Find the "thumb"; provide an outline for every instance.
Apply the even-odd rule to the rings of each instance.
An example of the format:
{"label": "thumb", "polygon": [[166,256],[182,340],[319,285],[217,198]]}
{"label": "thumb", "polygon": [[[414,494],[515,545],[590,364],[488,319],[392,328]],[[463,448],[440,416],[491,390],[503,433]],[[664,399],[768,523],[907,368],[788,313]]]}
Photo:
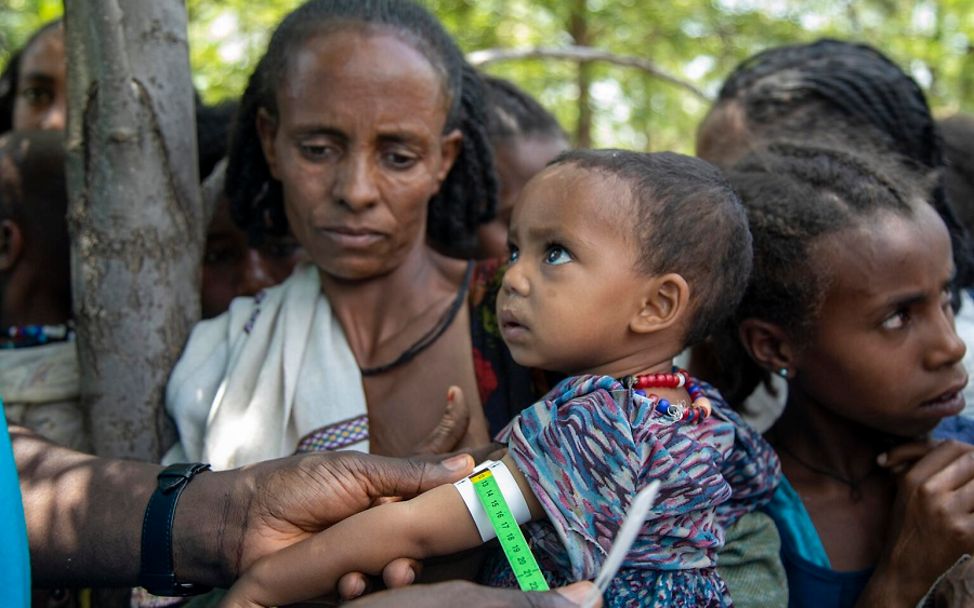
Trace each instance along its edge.
{"label": "thumb", "polygon": [[370,494],[376,497],[391,496],[409,498],[438,486],[452,483],[471,473],[474,466],[473,458],[467,454],[458,454],[437,462],[378,457],[371,457],[368,466],[361,471],[362,475],[366,476],[370,484]]}
{"label": "thumb", "polygon": [[454,450],[466,434],[470,419],[470,412],[463,395],[463,391],[458,386],[451,386],[447,392],[447,404],[443,415],[436,426],[414,450],[414,455],[433,454],[440,454]]}

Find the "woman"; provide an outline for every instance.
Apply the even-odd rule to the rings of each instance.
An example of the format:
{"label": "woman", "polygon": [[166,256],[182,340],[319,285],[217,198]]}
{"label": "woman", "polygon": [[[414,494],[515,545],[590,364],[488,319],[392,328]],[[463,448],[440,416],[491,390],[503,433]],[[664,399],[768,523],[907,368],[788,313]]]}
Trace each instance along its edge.
{"label": "woman", "polygon": [[0,77],[0,134],[10,130],[40,129],[45,130],[64,130],[66,122],[67,92],[65,43],[63,22],[59,19],[46,24],[33,33],[24,46],[11,57]]}
{"label": "woman", "polygon": [[459,447],[479,446],[489,440],[481,403],[497,380],[475,352],[471,334],[472,310],[465,306],[474,269],[469,263],[439,254],[470,242],[479,222],[493,210],[496,190],[485,124],[480,83],[449,36],[432,15],[412,3],[384,1],[310,1],[282,21],[244,94],[231,148],[226,184],[235,218],[255,238],[284,234],[289,228],[312,261],[281,286],[251,300],[238,300],[227,314],[197,327],[168,385],[167,408],[178,424],[181,441],[172,457],[207,460],[223,468],[307,449],[354,447],[388,455],[406,455],[416,451],[442,418],[450,386],[460,387],[471,412],[470,426]]}

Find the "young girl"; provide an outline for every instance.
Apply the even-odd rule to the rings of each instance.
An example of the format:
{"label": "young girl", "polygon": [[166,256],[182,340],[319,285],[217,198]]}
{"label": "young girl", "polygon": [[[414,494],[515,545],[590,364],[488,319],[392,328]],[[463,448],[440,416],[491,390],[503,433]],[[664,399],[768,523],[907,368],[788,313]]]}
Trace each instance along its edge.
{"label": "young girl", "polygon": [[[967,376],[961,363],[966,348],[954,331],[950,292],[955,271],[947,229],[933,207],[925,202],[922,177],[900,178],[904,170],[877,165],[849,152],[782,144],[742,162],[730,176],[745,204],[754,240],[754,271],[730,336],[724,334],[720,343],[742,345],[758,368],[733,374],[753,381],[732,388],[729,399],[748,394],[760,376],[774,373],[788,381],[788,405],[767,436],[781,458],[784,478],[767,510],[777,523],[782,540],[782,557],[789,579],[790,606],[915,606],[934,580],[974,546],[974,447],[956,442],[930,443],[925,439],[943,420],[961,412]],[[748,361],[746,356],[724,349],[723,364]]]}
{"label": "young girl", "polygon": [[[528,183],[515,209],[510,232],[510,262],[496,307],[503,337],[519,364],[571,374],[542,400],[525,409],[499,437],[509,445],[503,461],[515,479],[530,511],[529,534],[549,584],[595,577],[633,496],[652,479],[662,482],[658,502],[605,598],[607,606],[726,606],[732,602],[714,566],[725,526],[770,498],[779,469],[771,448],[725,408],[719,395],[680,372],[671,374],[673,355],[711,331],[738,301],[750,267],[750,237],[738,199],[717,170],[703,161],[669,153],[651,155],[618,151],[568,152]],[[298,601],[333,589],[338,578],[350,569],[375,573],[392,559],[451,553],[482,544],[481,532],[459,491],[444,485],[414,500],[381,506],[337,524],[312,540],[258,564],[230,591],[226,606],[266,605]],[[284,597],[264,592],[263,581],[285,579],[294,593]],[[494,582],[511,582],[509,570]]]}

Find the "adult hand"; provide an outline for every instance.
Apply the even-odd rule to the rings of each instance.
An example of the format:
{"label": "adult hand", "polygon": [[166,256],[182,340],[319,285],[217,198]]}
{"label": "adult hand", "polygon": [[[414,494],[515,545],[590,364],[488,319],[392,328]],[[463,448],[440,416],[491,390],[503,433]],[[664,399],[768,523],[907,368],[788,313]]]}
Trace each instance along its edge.
{"label": "adult hand", "polygon": [[[204,566],[192,560],[194,555],[224,554],[223,571],[215,574],[216,582],[226,584],[260,558],[306,538],[349,516],[368,508],[385,496],[411,497],[434,487],[452,482],[470,473],[474,460],[467,454],[458,455],[438,463],[395,459],[350,452],[329,452],[300,455],[257,464],[233,471],[203,474],[187,487],[184,497],[188,507],[178,509],[175,531],[186,531],[176,555],[177,575],[184,571],[185,580],[200,580],[198,574]],[[196,509],[213,507],[213,500],[194,500],[193,493],[210,494],[222,490],[224,510],[221,520],[228,529],[204,538],[217,538],[219,548],[194,546],[190,537],[197,521],[213,515]]]}
{"label": "adult hand", "polygon": [[881,458],[881,464],[896,473],[898,489],[892,520],[883,555],[859,605],[914,606],[939,576],[947,570],[962,554],[974,552],[974,446],[956,441],[939,442],[916,442],[896,447]]}
{"label": "adult hand", "polygon": [[[497,608],[501,607],[528,608],[574,608],[581,605],[589,592],[596,589],[591,582],[581,582],[546,593],[527,593],[510,589],[485,588],[463,580],[433,585],[417,585],[409,588],[377,593],[351,603],[349,608],[445,608],[459,606],[466,608]],[[601,599],[596,606],[602,606]]]}
{"label": "adult hand", "polygon": [[[475,431],[472,427],[472,419],[469,407],[460,388],[452,385],[447,394],[447,404],[443,416],[431,433],[416,447],[413,455],[421,459],[458,450],[465,439]],[[386,587],[395,588],[411,584],[422,573],[422,562],[407,558],[401,558],[391,562],[383,569],[382,582]],[[347,600],[358,597],[372,590],[375,586],[369,577],[361,573],[351,572],[343,576],[339,581],[337,588],[339,596]],[[471,454],[476,462],[480,462],[504,446],[489,443],[489,436],[485,434],[480,438],[482,447],[466,451]]]}

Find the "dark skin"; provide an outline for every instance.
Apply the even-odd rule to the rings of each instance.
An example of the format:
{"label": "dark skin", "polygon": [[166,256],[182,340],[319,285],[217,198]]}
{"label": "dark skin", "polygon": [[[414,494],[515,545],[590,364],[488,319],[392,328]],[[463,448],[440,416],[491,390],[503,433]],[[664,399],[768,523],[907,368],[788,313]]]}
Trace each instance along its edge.
{"label": "dark skin", "polygon": [[[447,102],[439,74],[422,54],[392,34],[335,29],[309,39],[293,59],[277,93],[277,115],[261,112],[257,126],[272,174],[281,182],[289,223],[296,237],[320,272],[322,286],[361,368],[390,363],[434,327],[452,303],[462,282],[467,263],[439,255],[426,244],[425,232],[427,203],[439,187],[459,152],[460,131],[444,132]],[[444,400],[451,384],[463,390],[471,410],[470,427],[459,448],[483,445],[489,441],[474,375],[467,309],[463,306],[446,332],[431,346],[409,362],[382,374],[363,378],[370,419],[370,450],[376,454],[410,455],[443,417]]]}
{"label": "dark skin", "polygon": [[66,57],[65,53],[63,25],[59,25],[39,36],[24,52],[21,59],[19,76],[17,84],[17,95],[13,110],[12,125],[14,130],[40,129],[45,130],[63,130],[66,124],[67,102]]}
{"label": "dark skin", "polygon": [[[756,361],[770,369],[786,369],[789,377],[789,404],[768,435],[781,457],[783,472],[803,500],[834,570],[845,571],[877,568],[857,606],[912,606],[956,559],[974,548],[974,446],[955,442],[934,443],[924,439],[940,420],[963,410],[963,399],[957,396],[967,380],[961,361],[966,349],[954,331],[949,289],[954,270],[946,228],[931,207],[918,201],[909,217],[884,212],[814,243],[812,253],[831,278],[810,336],[799,338],[766,321],[748,319],[741,323],[741,338]],[[860,481],[855,493],[835,476]],[[830,474],[815,472],[809,464]]]}

